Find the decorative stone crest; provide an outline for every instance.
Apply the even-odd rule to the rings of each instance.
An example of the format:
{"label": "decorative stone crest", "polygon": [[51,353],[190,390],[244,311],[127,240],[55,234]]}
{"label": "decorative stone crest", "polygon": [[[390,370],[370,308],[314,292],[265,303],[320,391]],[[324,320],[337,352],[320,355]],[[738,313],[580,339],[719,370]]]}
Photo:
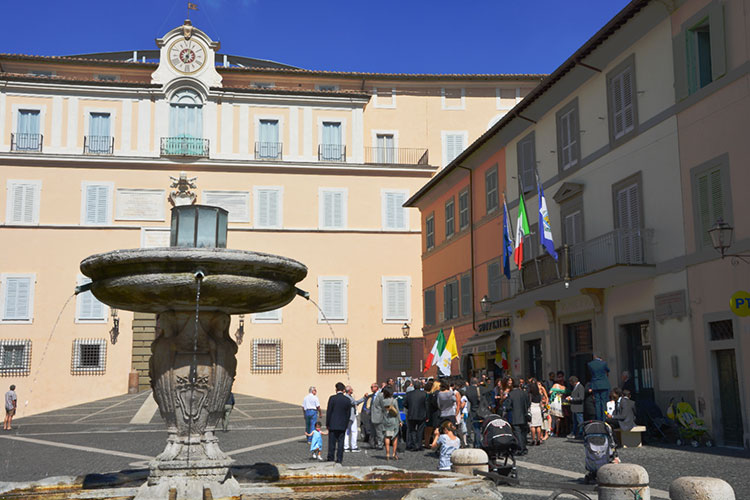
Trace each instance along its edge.
{"label": "decorative stone crest", "polygon": [[191,189],[196,189],[196,183],[197,177],[188,178],[186,172],[180,172],[179,179],[171,176],[169,178],[173,181],[169,188],[175,189],[168,196],[169,201],[172,206],[179,206],[195,204],[197,196]]}

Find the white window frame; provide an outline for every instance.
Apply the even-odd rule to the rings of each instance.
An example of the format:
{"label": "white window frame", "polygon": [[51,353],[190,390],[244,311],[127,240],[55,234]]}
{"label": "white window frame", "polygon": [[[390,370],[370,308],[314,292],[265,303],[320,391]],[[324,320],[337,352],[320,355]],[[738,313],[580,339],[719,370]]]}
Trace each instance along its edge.
{"label": "white window frame", "polygon": [[[382,109],[396,109],[396,87],[391,87],[391,96],[390,103],[386,103],[388,102],[378,94],[378,87],[373,87],[373,104],[375,108]],[[380,88],[385,88],[384,86]]]}
{"label": "white window frame", "polygon": [[[114,203],[117,208],[115,211],[115,220],[122,221],[132,221],[155,222],[166,220],[165,202],[166,196],[166,191],[162,189],[134,188],[116,188]],[[127,205],[122,202],[122,197],[130,194],[139,194],[146,197],[153,197],[152,204],[155,205],[155,211],[148,213],[153,213],[154,215],[129,216],[123,212]]]}
{"label": "white window frame", "polygon": [[404,203],[409,197],[409,191],[400,189],[381,189],[381,206],[382,228],[385,231],[409,231],[409,213],[405,208],[401,207],[403,215],[403,225],[400,227],[390,227],[388,224],[388,218],[387,195],[390,194],[399,194],[404,196]]}
{"label": "white window frame", "polygon": [[[254,145],[255,142],[260,142],[260,121],[277,121],[279,142],[282,146],[282,158],[283,156],[285,121],[283,115],[263,114],[258,114],[254,116],[254,129],[253,158],[255,154]],[[263,158],[254,158],[257,159],[265,159]]]}
{"label": "white window frame", "polygon": [[[348,209],[348,188],[319,188],[318,204],[319,206],[319,229],[334,230],[345,230],[348,226],[348,219],[347,215]],[[325,205],[324,201],[325,193],[334,193],[339,192],[343,194],[342,199],[342,226],[327,226],[325,223]]]}
{"label": "white window frame", "polygon": [[341,134],[341,143],[344,147],[348,145],[347,136],[347,122],[346,118],[340,117],[328,117],[318,116],[317,121],[318,136],[317,143],[319,145],[324,144],[322,143],[323,133],[323,123],[339,123]]}
{"label": "white window frame", "polygon": [[[393,324],[410,323],[412,322],[411,313],[411,278],[408,276],[384,276],[381,278],[383,322],[385,324]],[[405,317],[400,318],[394,317],[389,317],[387,304],[388,302],[388,291],[387,284],[391,282],[403,283],[406,289],[405,298]]]}
{"label": "white window frame", "polygon": [[[34,301],[36,278],[36,273],[4,273],[0,275],[0,284],[2,287],[2,303],[0,303],[0,323],[5,324],[29,324],[33,323],[34,309]],[[7,297],[7,280],[16,278],[29,278],[28,318],[5,319],[5,313]]]}
{"label": "white window frame", "polygon": [[[284,190],[283,186],[253,186],[253,201],[254,219],[253,223],[255,228],[272,229],[279,229],[283,228],[283,203]],[[260,191],[274,191],[278,193],[277,220],[277,224],[269,225],[262,225],[259,219],[260,217]]]}
{"label": "white window frame", "polygon": [[[41,198],[42,182],[41,180],[31,180],[9,179],[7,180],[6,195],[6,224],[11,225],[39,225],[40,202]],[[15,185],[32,185],[34,188],[34,203],[32,209],[32,222],[12,222],[13,206],[14,202],[13,189]]]}
{"label": "white window frame", "polygon": [[371,132],[371,144],[373,148],[377,148],[377,141],[378,135],[389,135],[393,136],[394,149],[398,149],[399,139],[399,130],[372,129]]}
{"label": "white window frame", "polygon": [[[109,319],[109,307],[94,297],[90,290],[76,295],[76,308],[75,323],[80,324],[106,324]],[[102,304],[103,317],[99,318],[82,318],[81,313],[82,299],[87,294],[91,295],[92,299]],[[91,279],[81,274],[79,274],[77,278],[77,284],[80,285],[86,284],[91,282]]]}
{"label": "white window frame", "polygon": [[[7,376],[21,376],[26,375],[30,372],[31,358],[31,351],[32,341],[28,339],[0,339],[0,375]],[[7,367],[2,364],[2,361],[4,357],[4,352],[7,347],[16,347],[19,346],[23,346],[23,365],[19,367]]]}
{"label": "white window frame", "polygon": [[[320,276],[318,279],[318,301],[321,310],[318,311],[318,324],[326,324],[326,318],[330,324],[343,324],[348,322],[348,286],[349,284],[347,276]],[[343,282],[342,313],[342,317],[336,318],[325,317],[322,311],[327,306],[324,303],[323,289],[325,282]]]}
{"label": "white window frame", "polygon": [[[71,371],[72,375],[89,375],[104,374],[106,371],[107,343],[105,339],[74,339],[72,348]],[[99,362],[97,367],[86,367],[81,365],[80,347],[84,345],[97,345],[100,347],[99,354]]]}
{"label": "white window frame", "polygon": [[[81,226],[107,226],[112,224],[114,199],[113,200],[114,186],[114,182],[102,181],[81,181]],[[106,222],[98,224],[94,224],[86,222],[87,194],[87,188],[90,186],[106,186],[108,190],[108,198],[109,202],[107,205],[107,213]]]}
{"label": "white window frame", "polygon": [[462,153],[468,146],[468,131],[462,130],[464,131],[441,131],[442,163],[443,168],[448,165],[452,159],[449,162],[448,158],[447,137],[450,135],[463,135],[463,147],[462,151],[458,153],[456,157]]}
{"label": "white window frame", "polygon": [[[282,315],[282,308],[272,310],[261,313],[253,313],[251,316],[251,322],[254,324],[280,324],[283,322]],[[272,316],[271,313],[275,313]],[[265,317],[262,315],[266,315]]]}
{"label": "white window frame", "polygon": [[[213,206],[218,206],[228,211],[228,222],[239,223],[250,223],[250,191],[220,190],[204,190],[202,193],[202,198],[205,204]],[[212,196],[220,196],[225,195],[241,196],[244,200],[245,212],[237,214],[236,212],[232,212],[219,204],[214,200],[209,203],[206,199]]]}
{"label": "white window frame", "polygon": [[89,136],[91,114],[94,113],[110,115],[110,137],[115,137],[115,125],[117,122],[117,113],[115,108],[101,107],[95,107],[83,106],[84,120],[84,135]]}
{"label": "white window frame", "polygon": [[[320,338],[318,341],[318,373],[338,372],[342,373],[348,370],[349,354],[349,343],[347,338]],[[325,349],[324,345],[337,345],[339,348],[341,362],[337,364],[324,364],[325,357],[323,354]]]}
{"label": "white window frame", "polygon": [[[465,110],[465,104],[466,88],[460,88],[460,101],[458,106],[450,106],[448,98],[446,96],[446,88],[442,86],[441,91],[441,100],[442,110]],[[452,90],[457,90],[455,89],[449,89]]]}
{"label": "white window frame", "polygon": [[44,128],[47,106],[42,104],[42,105],[13,104],[12,108],[12,120],[11,125],[13,133],[17,133],[18,121],[18,114],[20,110],[39,111],[40,115],[39,132],[42,136],[46,135]]}

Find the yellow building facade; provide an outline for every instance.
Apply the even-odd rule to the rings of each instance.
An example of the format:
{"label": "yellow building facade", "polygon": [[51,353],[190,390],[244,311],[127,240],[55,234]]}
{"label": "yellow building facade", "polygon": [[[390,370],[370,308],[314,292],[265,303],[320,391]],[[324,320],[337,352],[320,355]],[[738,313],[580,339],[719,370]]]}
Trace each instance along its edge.
{"label": "yellow building facade", "polygon": [[[298,403],[313,384],[326,395],[338,380],[350,383],[360,395],[376,378],[379,340],[400,337],[402,325],[409,324],[413,338],[422,330],[420,220],[401,205],[440,169],[500,118],[537,84],[543,75],[414,75],[310,71],[272,62],[219,54],[219,44],[187,23],[157,40],[158,51],[53,57],[0,55],[0,181],[6,188],[0,194],[0,378],[18,387],[19,417],[124,393],[135,384],[131,371],[140,370],[140,389],[147,384],[145,369],[152,318],[111,310],[86,293],[73,296],[74,287],[84,281],[77,264],[88,255],[120,248],[169,246],[169,180],[183,172],[195,180],[198,203],[222,206],[229,211],[228,247],[278,254],[304,262],[310,273],[300,285],[325,312],[327,323],[315,305],[299,298],[279,311],[232,319],[232,338],[241,338],[234,392]],[[111,343],[116,318],[119,336]]]}

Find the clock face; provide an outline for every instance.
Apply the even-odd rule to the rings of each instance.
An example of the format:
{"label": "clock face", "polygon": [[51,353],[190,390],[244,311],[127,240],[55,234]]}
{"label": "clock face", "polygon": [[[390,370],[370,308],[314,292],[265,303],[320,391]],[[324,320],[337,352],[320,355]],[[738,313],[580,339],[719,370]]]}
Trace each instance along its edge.
{"label": "clock face", "polygon": [[202,68],[206,61],[206,49],[199,43],[194,40],[179,39],[171,45],[168,51],[169,63],[177,70],[183,73],[193,73]]}

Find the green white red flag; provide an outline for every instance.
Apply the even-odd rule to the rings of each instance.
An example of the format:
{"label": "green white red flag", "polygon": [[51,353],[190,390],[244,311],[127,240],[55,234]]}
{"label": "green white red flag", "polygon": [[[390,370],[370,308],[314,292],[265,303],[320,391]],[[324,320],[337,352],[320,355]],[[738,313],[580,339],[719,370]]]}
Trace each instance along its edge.
{"label": "green white red flag", "polygon": [[523,247],[524,237],[530,234],[530,230],[522,191],[521,191],[519,198],[518,218],[514,254],[514,260],[519,269],[522,269],[523,257]]}
{"label": "green white red flag", "polygon": [[443,333],[442,329],[441,329],[432,348],[430,353],[427,358],[424,369],[425,372],[438,363],[440,356],[445,349],[446,344],[446,340]]}

